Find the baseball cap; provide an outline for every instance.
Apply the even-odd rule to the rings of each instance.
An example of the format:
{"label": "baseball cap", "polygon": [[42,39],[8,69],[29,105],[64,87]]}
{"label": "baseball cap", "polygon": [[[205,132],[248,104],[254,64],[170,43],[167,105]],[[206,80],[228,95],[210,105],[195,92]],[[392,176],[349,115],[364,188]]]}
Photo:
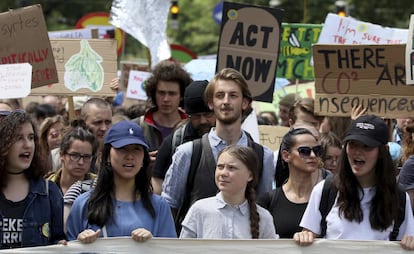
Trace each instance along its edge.
{"label": "baseball cap", "polygon": [[388,143],[389,135],[389,129],[384,120],[374,115],[363,115],[352,121],[351,126],[346,137],[345,136],[344,141],[355,140],[359,141],[369,147],[376,147],[382,144],[385,145]]}
{"label": "baseball cap", "polygon": [[207,105],[204,100],[204,92],[208,84],[208,80],[197,80],[199,81],[194,81],[187,86],[184,93],[184,108],[186,113],[190,115],[195,113],[210,112],[212,112],[211,111]]}
{"label": "baseball cap", "polygon": [[146,148],[148,148],[142,129],[137,123],[127,120],[123,120],[113,125],[108,131],[106,135],[104,140],[104,144],[111,144],[115,148],[120,148],[132,144],[136,144],[144,146]]}

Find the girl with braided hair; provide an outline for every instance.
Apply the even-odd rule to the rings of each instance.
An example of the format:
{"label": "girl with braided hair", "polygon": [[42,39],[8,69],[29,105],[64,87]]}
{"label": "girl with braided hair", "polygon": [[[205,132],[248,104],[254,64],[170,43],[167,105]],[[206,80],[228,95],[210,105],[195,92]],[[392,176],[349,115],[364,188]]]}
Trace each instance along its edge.
{"label": "girl with braided hair", "polygon": [[258,157],[252,148],[232,145],[222,150],[219,154],[215,174],[215,181],[220,192],[215,196],[199,200],[192,205],[187,214],[182,224],[182,230],[179,238],[191,238],[256,239],[278,239],[279,237],[276,233],[273,224],[273,219],[269,212],[256,204],[256,199],[255,188],[258,182]]}

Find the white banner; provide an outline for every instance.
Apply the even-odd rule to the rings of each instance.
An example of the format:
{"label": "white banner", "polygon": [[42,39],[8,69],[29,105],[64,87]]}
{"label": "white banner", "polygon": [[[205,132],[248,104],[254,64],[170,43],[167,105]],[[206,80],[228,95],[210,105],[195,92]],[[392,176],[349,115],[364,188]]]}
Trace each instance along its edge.
{"label": "white banner", "polygon": [[41,247],[14,249],[0,250],[0,253],[100,253],[122,253],[163,254],[174,253],[191,254],[195,253],[200,254],[223,254],[244,253],[273,254],[277,253],[290,254],[326,254],[330,253],[341,254],[357,253],[372,254],[387,254],[408,253],[400,247],[399,242],[379,241],[372,241],[320,240],[316,240],[311,246],[303,247],[297,245],[291,240],[215,240],[193,239],[177,239],[155,238],[149,240],[145,242],[137,242],[128,237],[113,237],[115,238],[99,239],[91,244],[83,244],[77,241],[69,242],[67,246],[59,245]]}
{"label": "white banner", "polygon": [[318,44],[391,44],[405,44],[407,41],[408,33],[408,29],[403,29],[384,27],[371,23],[359,21],[350,17],[341,17],[335,14],[327,14],[327,16],[318,41]]}

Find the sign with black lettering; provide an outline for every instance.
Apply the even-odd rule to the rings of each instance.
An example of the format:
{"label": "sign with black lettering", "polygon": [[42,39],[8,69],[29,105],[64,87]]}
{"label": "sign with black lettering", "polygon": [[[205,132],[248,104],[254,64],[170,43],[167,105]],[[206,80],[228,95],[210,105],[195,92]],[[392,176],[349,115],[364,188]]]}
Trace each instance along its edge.
{"label": "sign with black lettering", "polygon": [[40,5],[31,6],[0,13],[0,64],[28,63],[32,65],[32,78],[31,87],[34,88],[58,82],[58,76],[51,46],[48,36],[46,25],[44,18],[42,9]]}
{"label": "sign with black lettering", "polygon": [[312,57],[312,45],[317,43],[322,29],[322,25],[310,24],[294,24],[282,23],[282,32],[280,42],[280,49],[281,51],[279,55],[277,70],[277,77],[291,79],[310,80],[314,80],[314,73]]}
{"label": "sign with black lettering", "polygon": [[222,22],[216,70],[220,70],[227,67],[236,69],[243,75],[249,84],[249,88],[255,100],[268,102],[272,102],[275,78],[280,45],[280,36],[282,17],[282,11],[278,9],[224,2]]}
{"label": "sign with black lettering", "polygon": [[405,74],[405,44],[393,45],[329,45],[317,44],[313,46],[313,51],[315,75],[315,112],[321,115],[345,116],[350,115],[352,106],[361,105],[368,110],[368,113],[389,118],[397,118],[412,117],[414,113],[414,86],[406,85]]}

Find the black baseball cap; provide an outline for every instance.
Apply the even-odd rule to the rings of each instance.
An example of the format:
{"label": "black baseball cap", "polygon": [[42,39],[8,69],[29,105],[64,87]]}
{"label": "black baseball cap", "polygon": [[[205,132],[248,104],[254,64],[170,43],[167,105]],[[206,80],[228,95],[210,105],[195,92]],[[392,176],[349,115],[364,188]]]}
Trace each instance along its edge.
{"label": "black baseball cap", "polygon": [[377,116],[373,115],[363,115],[352,121],[351,126],[348,133],[344,139],[345,143],[347,141],[354,140],[362,142],[365,145],[369,147],[376,147],[380,145],[387,145],[389,138],[389,129],[383,119]]}

